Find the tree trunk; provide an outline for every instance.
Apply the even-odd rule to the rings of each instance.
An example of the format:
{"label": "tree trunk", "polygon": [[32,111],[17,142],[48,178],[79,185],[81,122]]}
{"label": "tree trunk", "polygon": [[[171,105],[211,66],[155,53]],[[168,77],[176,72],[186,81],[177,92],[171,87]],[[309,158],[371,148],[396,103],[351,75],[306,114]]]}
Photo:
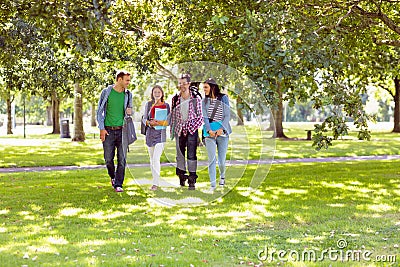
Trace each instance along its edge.
{"label": "tree trunk", "polygon": [[7,103],[7,135],[12,134],[13,134],[12,129],[12,102],[10,96],[8,96],[6,101]]}
{"label": "tree trunk", "polygon": [[85,134],[83,128],[83,100],[82,102],[83,94],[82,96],[83,91],[81,85],[80,87],[79,83],[75,83],[74,105],[74,136],[72,140],[73,141],[81,142],[85,141]]}
{"label": "tree trunk", "polygon": [[237,121],[237,125],[239,126],[243,126],[244,124],[243,112],[242,111],[244,106],[243,101],[243,100],[238,94],[236,102],[237,116],[238,116]]}
{"label": "tree trunk", "polygon": [[271,115],[269,119],[269,126],[264,130],[267,131],[273,131],[274,129],[274,122],[272,110],[271,111]]}
{"label": "tree trunk", "polygon": [[394,100],[395,104],[394,111],[394,127],[392,131],[393,132],[399,133],[400,131],[400,79],[397,77],[394,78],[395,87],[395,91]]}
{"label": "tree trunk", "polygon": [[52,134],[60,134],[60,115],[59,109],[60,101],[57,96],[57,92],[53,91],[51,96],[51,100],[52,118],[52,127],[53,129]]}
{"label": "tree trunk", "polygon": [[93,127],[97,126],[96,119],[96,105],[93,101],[91,109],[91,126],[93,126]]}
{"label": "tree trunk", "polygon": [[51,126],[53,125],[52,116],[52,105],[50,102],[50,106],[47,106],[46,109],[46,117],[45,126]]}
{"label": "tree trunk", "polygon": [[278,105],[275,109],[275,107],[271,109],[272,114],[273,116],[275,127],[274,136],[272,137],[277,138],[286,138],[288,137],[284,134],[283,127],[283,110],[284,112],[283,105],[281,89],[281,85],[278,81],[277,83],[277,90],[279,98]]}

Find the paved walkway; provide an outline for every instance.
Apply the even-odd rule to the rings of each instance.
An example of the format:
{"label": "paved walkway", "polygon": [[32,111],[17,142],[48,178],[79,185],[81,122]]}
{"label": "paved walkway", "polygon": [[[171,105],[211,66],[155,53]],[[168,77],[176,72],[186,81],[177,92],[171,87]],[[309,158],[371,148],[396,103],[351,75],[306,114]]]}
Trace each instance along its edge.
{"label": "paved walkway", "polygon": [[[270,164],[279,164],[294,163],[317,162],[332,162],[355,161],[378,160],[393,160],[400,159],[400,155],[382,155],[378,156],[365,156],[343,157],[335,157],[313,158],[298,158],[276,159],[254,160],[237,160],[227,161],[227,165],[247,165]],[[105,165],[93,165],[89,166],[61,166],[39,167],[29,167],[7,168],[0,168],[0,173],[28,172],[35,172],[56,170],[59,171],[82,170],[87,169],[94,169],[105,168]],[[128,166],[129,168],[140,167],[148,167],[150,163],[141,163],[139,164],[129,164]],[[162,163],[161,166],[175,166],[175,163]],[[206,166],[208,163],[203,161],[198,163],[199,166]]]}

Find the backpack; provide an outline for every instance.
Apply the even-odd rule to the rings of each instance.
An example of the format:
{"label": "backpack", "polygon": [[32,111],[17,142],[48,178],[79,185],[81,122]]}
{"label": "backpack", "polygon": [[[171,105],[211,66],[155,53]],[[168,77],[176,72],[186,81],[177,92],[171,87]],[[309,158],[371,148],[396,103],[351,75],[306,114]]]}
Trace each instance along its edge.
{"label": "backpack", "polygon": [[[142,121],[147,120],[148,120],[150,111],[150,109],[148,114],[144,114],[142,115],[141,124],[141,134],[146,135],[147,129],[148,126]],[[146,104],[146,106],[145,110],[146,112],[146,108],[152,105],[153,102],[152,101],[148,101]]]}
{"label": "backpack", "polygon": [[[191,95],[193,98],[191,99],[192,103],[193,106],[196,114],[198,114],[197,104],[196,101],[198,97],[201,99],[203,98],[199,92],[198,87],[195,86],[196,83],[194,82],[192,82],[189,88]],[[175,109],[176,105],[177,101],[178,102],[179,95],[177,92],[172,99],[172,110]]]}

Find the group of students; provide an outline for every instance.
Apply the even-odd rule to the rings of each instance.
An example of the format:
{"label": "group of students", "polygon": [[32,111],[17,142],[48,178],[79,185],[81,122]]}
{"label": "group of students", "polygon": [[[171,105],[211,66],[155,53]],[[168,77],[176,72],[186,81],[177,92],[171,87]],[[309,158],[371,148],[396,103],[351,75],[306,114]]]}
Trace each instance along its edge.
{"label": "group of students", "polygon": [[[230,119],[230,111],[228,95],[222,93],[220,88],[214,79],[210,78],[203,82],[204,98],[197,92],[198,88],[192,91],[190,74],[183,74],[178,79],[179,92],[172,98],[171,106],[165,102],[164,90],[158,85],[153,87],[151,93],[151,100],[146,103],[142,124],[146,125],[145,138],[148,150],[153,181],[150,190],[157,190],[159,186],[161,167],[160,160],[166,141],[166,130],[169,125],[171,139],[175,139],[176,149],[176,174],[179,178],[179,183],[183,188],[187,182],[189,190],[194,190],[197,179],[197,150],[199,139],[203,137],[208,156],[208,167],[211,189],[215,191],[217,183],[216,161],[218,156],[218,162],[220,175],[219,186],[225,186],[226,155],[228,150],[229,136],[232,131],[229,123]],[[103,143],[104,157],[112,185],[116,192],[123,192],[122,186],[124,179],[124,173],[126,162],[123,140],[123,117],[132,113],[132,97],[130,91],[126,89],[130,81],[130,74],[126,72],[118,72],[116,78],[116,84],[103,90],[99,102],[97,118],[100,130],[100,137]],[[164,111],[165,117],[159,120],[156,114],[160,110]],[[115,169],[114,160],[115,150],[117,150],[117,166]],[[116,101],[119,93],[120,101]],[[115,103],[119,103],[117,108]],[[125,96],[124,101],[121,100]]]}
{"label": "group of students", "polygon": [[[151,93],[151,97],[152,101],[146,103],[143,121],[149,128],[146,132],[146,144],[148,148],[150,159],[150,163],[153,179],[152,190],[157,190],[159,186],[160,174],[160,159],[166,139],[166,129],[157,129],[153,126],[169,125],[171,138],[175,139],[176,149],[176,174],[179,178],[179,182],[181,186],[185,186],[187,181],[189,190],[194,190],[197,178],[197,151],[199,136],[199,129],[204,124],[202,132],[208,156],[208,167],[211,186],[212,191],[216,188],[216,154],[218,148],[218,159],[220,174],[219,185],[223,186],[225,183],[225,165],[229,139],[229,135],[232,131],[229,123],[230,119],[230,112],[228,96],[222,93],[217,83],[211,77],[203,82],[203,87],[205,96],[203,100],[195,89],[191,90],[191,79],[190,75],[186,74],[179,77],[178,81],[179,93],[174,96],[172,100],[172,108],[164,100],[164,92],[160,86],[154,86]],[[156,109],[161,109],[166,108],[168,120],[156,120],[154,115]]]}

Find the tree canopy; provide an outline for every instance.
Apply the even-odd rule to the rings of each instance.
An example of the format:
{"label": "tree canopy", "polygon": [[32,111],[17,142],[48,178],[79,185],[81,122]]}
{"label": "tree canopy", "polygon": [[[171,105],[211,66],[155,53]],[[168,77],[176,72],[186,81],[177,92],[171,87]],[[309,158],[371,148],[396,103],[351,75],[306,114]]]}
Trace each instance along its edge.
{"label": "tree canopy", "polygon": [[[66,92],[72,93],[72,83],[93,86],[95,82],[105,82],[100,73],[109,71],[116,65],[129,65],[139,73],[144,74],[165,70],[165,66],[194,61],[209,61],[235,68],[252,79],[273,111],[277,137],[284,137],[282,125],[282,101],[288,100],[292,104],[298,101],[311,101],[316,109],[334,105],[333,114],[315,129],[314,144],[317,148],[328,147],[332,140],[328,135],[328,130],[333,130],[333,140],[347,133],[346,122],[351,118],[360,130],[360,139],[369,138],[367,123],[371,118],[364,112],[361,97],[372,80],[387,84],[388,77],[396,78],[398,69],[395,63],[398,57],[400,42],[399,0],[365,1],[314,0],[286,1],[218,1],[182,0],[146,1],[105,0],[83,1],[79,0],[61,1],[48,0],[38,1],[19,0],[2,3],[0,14],[0,45],[3,49],[0,55],[0,65],[4,70],[14,68],[24,71],[22,76],[26,79],[34,70],[41,78],[42,88],[44,82],[57,90],[68,88]],[[40,81],[30,78],[31,88],[38,87]],[[95,95],[92,91],[88,96],[94,101]],[[247,94],[251,96],[251,88],[246,88]],[[15,80],[9,77],[8,82]]]}

